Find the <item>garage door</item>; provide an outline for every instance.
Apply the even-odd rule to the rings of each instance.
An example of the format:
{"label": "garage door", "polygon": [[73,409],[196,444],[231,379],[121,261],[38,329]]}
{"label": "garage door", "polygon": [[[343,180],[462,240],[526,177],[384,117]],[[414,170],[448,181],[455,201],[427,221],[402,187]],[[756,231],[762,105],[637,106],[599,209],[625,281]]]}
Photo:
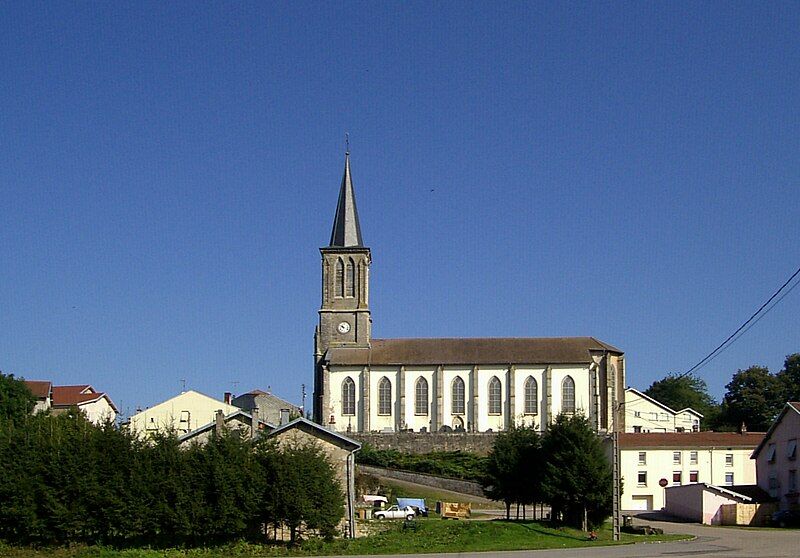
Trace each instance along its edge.
{"label": "garage door", "polygon": [[637,496],[633,495],[632,498],[632,509],[639,511],[648,511],[652,510],[653,502],[653,496]]}

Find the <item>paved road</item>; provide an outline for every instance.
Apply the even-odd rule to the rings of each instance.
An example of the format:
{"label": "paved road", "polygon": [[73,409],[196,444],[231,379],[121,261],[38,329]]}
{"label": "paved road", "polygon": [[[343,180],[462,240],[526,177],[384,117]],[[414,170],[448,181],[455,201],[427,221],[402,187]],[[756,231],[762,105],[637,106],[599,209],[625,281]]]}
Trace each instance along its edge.
{"label": "paved road", "polygon": [[[696,540],[677,542],[628,545],[612,547],[589,547],[559,550],[519,551],[484,553],[423,554],[414,555],[417,558],[450,557],[469,558],[485,558],[489,556],[500,558],[565,558],[569,557],[590,558],[651,558],[655,557],[674,558],[686,557],[697,558],[800,558],[800,529],[774,530],[742,529],[727,527],[711,527],[688,523],[677,523],[647,520],[637,522],[663,528],[666,533],[688,533],[696,536]],[[402,555],[393,555],[382,558],[397,558]]]}

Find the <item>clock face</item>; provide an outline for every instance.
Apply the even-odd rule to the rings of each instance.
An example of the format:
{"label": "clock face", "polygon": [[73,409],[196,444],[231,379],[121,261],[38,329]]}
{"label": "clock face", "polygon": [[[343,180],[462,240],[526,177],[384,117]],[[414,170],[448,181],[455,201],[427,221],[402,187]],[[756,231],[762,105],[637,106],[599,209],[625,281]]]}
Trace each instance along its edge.
{"label": "clock face", "polygon": [[337,327],[339,333],[344,334],[348,333],[350,331],[351,327],[349,323],[345,321],[340,322]]}

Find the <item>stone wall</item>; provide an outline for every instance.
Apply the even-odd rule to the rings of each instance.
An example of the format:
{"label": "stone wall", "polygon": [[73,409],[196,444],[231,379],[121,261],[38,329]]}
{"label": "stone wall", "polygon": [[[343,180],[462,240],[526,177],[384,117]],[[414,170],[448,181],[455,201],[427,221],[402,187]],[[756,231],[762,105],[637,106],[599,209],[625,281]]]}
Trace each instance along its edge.
{"label": "stone wall", "polygon": [[417,473],[383,468],[366,465],[357,465],[358,472],[384,478],[394,479],[402,481],[414,483],[435,488],[447,490],[460,493],[483,497],[484,495],[482,488],[478,483],[474,482],[435,476],[422,473]]}
{"label": "stone wall", "polygon": [[400,432],[396,433],[344,433],[349,437],[378,449],[391,449],[416,454],[423,454],[435,451],[462,451],[469,452],[484,456],[490,451],[497,433],[441,433]]}

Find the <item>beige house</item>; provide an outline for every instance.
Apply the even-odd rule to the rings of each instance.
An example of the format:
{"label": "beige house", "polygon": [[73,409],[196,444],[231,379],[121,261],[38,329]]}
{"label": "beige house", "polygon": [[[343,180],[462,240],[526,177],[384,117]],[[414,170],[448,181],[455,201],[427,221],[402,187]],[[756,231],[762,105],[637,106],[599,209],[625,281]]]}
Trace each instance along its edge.
{"label": "beige house", "polygon": [[355,452],[361,448],[361,444],[339,433],[332,431],[301,417],[272,431],[269,436],[277,441],[278,445],[303,445],[310,444],[318,446],[327,457],[335,470],[345,498],[345,532],[348,537],[355,537]]}
{"label": "beige house", "polygon": [[241,410],[234,406],[196,391],[190,390],[147,409],[138,412],[129,418],[127,426],[133,433],[145,435],[172,430],[180,436],[215,422],[217,411],[222,411],[223,415],[229,415]]}
{"label": "beige house", "polygon": [[752,459],[755,460],[757,472],[757,484],[773,498],[778,499],[780,508],[786,509],[798,506],[798,449],[797,445],[800,438],[800,402],[789,402],[784,407],[752,455]]}
{"label": "beige house", "polygon": [[763,437],[763,433],[745,433],[689,432],[685,433],[619,433],[620,463],[620,472],[623,483],[621,506],[623,510],[659,510],[665,506],[664,489],[669,486],[678,486],[697,483],[705,483],[729,489],[737,485],[755,485],[756,473],[754,463],[749,457]]}
{"label": "beige house", "polygon": [[623,402],[625,381],[625,360],[623,351],[593,337],[517,338],[421,338],[373,339],[369,301],[370,249],[363,243],[351,175],[348,152],[329,245],[320,249],[322,274],[321,305],[315,335],[314,421],[341,432],[423,432],[454,431],[481,432],[506,430],[513,424],[532,424],[543,430],[559,413],[583,413],[596,431],[622,430],[625,416],[613,413],[615,402]]}
{"label": "beige house", "polygon": [[700,430],[700,422],[704,415],[688,407],[677,411],[637,390],[629,387],[625,391],[625,403],[624,407],[625,421],[625,431],[633,433],[664,432],[695,432]]}

